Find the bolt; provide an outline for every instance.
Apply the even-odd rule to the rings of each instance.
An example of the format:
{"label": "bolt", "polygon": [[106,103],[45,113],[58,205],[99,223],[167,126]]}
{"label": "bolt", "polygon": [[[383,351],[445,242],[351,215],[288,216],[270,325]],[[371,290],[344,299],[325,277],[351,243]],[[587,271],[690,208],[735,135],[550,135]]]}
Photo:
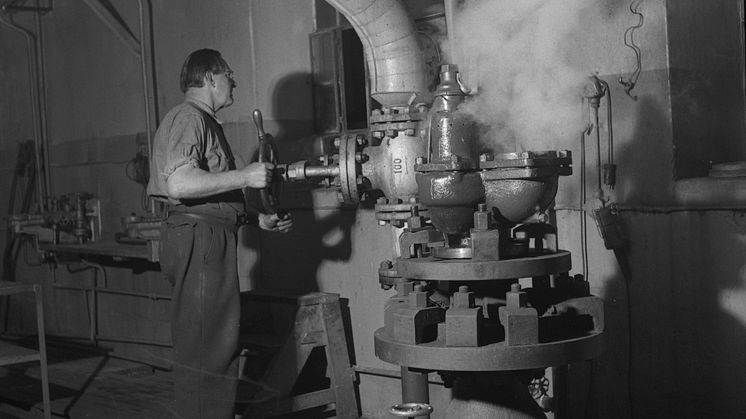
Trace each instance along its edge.
{"label": "bolt", "polygon": [[415,132],[415,130],[413,129],[406,129],[405,131],[405,135],[410,137],[414,136]]}
{"label": "bolt", "polygon": [[341,144],[341,139],[339,138],[335,138],[333,143],[335,148],[339,148]]}
{"label": "bolt", "polygon": [[379,204],[384,205],[382,204],[387,204],[388,202],[387,198],[383,197],[379,197],[378,199],[377,197],[376,203]]}
{"label": "bolt", "polygon": [[412,204],[417,204],[418,202],[418,198],[416,197],[410,197],[409,199],[409,203]]}
{"label": "bolt", "polygon": [[379,139],[383,138],[385,136],[383,131],[374,131],[372,134],[373,137]]}
{"label": "bolt", "polygon": [[424,158],[422,157],[416,157],[415,162],[415,164],[419,165],[424,164]]}
{"label": "bolt", "polygon": [[364,183],[365,179],[362,175],[360,175],[356,177],[356,181],[357,185],[362,185]]}
{"label": "bolt", "polygon": [[360,135],[356,137],[356,144],[362,147],[367,145],[368,143],[367,139],[363,136]]}
{"label": "bolt", "polygon": [[481,162],[486,162],[490,160],[492,160],[492,156],[488,153],[482,153],[481,155],[480,153],[479,160]]}
{"label": "bolt", "polygon": [[384,220],[379,220],[378,222],[379,226],[384,226],[388,223]]}

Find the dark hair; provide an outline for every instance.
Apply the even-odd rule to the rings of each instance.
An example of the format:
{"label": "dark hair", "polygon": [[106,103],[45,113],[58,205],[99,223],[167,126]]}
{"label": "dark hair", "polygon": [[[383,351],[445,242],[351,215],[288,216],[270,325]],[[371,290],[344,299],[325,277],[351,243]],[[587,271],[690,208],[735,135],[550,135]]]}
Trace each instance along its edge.
{"label": "dark hair", "polygon": [[220,74],[228,70],[228,65],[219,52],[211,49],[200,49],[191,53],[187,58],[182,67],[180,78],[180,84],[181,90],[184,94],[191,87],[202,87],[204,84],[204,78],[207,73]]}

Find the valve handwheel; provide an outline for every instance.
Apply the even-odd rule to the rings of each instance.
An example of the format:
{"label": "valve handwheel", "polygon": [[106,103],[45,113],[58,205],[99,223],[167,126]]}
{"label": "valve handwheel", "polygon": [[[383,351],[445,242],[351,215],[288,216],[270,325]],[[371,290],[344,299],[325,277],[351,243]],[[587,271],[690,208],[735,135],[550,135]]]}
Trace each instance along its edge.
{"label": "valve handwheel", "polygon": [[[271,135],[265,133],[263,126],[263,119],[261,111],[258,109],[253,110],[253,120],[257,128],[259,144],[258,153],[258,161],[272,163],[276,168],[278,161],[276,147]],[[259,190],[261,203],[266,213],[271,214],[277,213],[280,218],[284,217],[285,211],[279,208],[279,199],[281,184],[281,178],[274,172],[272,178],[268,186]]]}

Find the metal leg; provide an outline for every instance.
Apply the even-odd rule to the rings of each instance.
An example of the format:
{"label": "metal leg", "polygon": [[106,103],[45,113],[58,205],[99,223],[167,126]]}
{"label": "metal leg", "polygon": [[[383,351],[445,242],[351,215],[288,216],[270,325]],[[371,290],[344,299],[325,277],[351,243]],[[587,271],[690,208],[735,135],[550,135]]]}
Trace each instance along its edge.
{"label": "metal leg", "polygon": [[49,387],[48,372],[46,347],[45,336],[45,331],[43,305],[41,290],[41,286],[35,283],[34,289],[36,305],[37,319],[37,329],[39,345],[40,365],[40,370],[42,386],[44,413],[45,419],[51,419],[51,407]]}
{"label": "metal leg", "polygon": [[554,402],[554,406],[555,419],[568,419],[567,398],[568,372],[569,366],[567,365],[563,365],[552,368],[552,379]]}

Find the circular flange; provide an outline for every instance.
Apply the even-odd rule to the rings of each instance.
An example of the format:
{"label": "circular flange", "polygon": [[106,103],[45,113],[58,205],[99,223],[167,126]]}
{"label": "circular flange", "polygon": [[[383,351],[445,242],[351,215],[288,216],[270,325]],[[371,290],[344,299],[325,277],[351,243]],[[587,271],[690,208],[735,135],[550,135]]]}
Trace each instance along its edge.
{"label": "circular flange", "polygon": [[385,327],[375,331],[374,337],[375,355],[381,360],[394,364],[429,370],[472,371],[502,371],[532,369],[563,365],[583,361],[599,356],[603,350],[603,335],[601,331],[592,332],[586,336],[560,341],[529,345],[509,346],[504,342],[495,343],[478,347],[447,347],[442,340],[418,345],[395,342],[386,334]]}
{"label": "circular flange", "polygon": [[563,249],[558,252],[544,255],[503,260],[437,259],[431,257],[423,258],[399,258],[397,264],[397,269],[400,276],[407,279],[453,281],[451,280],[472,281],[523,278],[568,272],[571,268],[571,254]]}
{"label": "circular flange", "polygon": [[359,172],[357,169],[357,164],[355,158],[356,147],[357,143],[355,137],[351,135],[340,139],[339,148],[339,161],[341,189],[344,199],[344,203],[349,204],[358,204],[359,199],[357,184],[357,176]]}

